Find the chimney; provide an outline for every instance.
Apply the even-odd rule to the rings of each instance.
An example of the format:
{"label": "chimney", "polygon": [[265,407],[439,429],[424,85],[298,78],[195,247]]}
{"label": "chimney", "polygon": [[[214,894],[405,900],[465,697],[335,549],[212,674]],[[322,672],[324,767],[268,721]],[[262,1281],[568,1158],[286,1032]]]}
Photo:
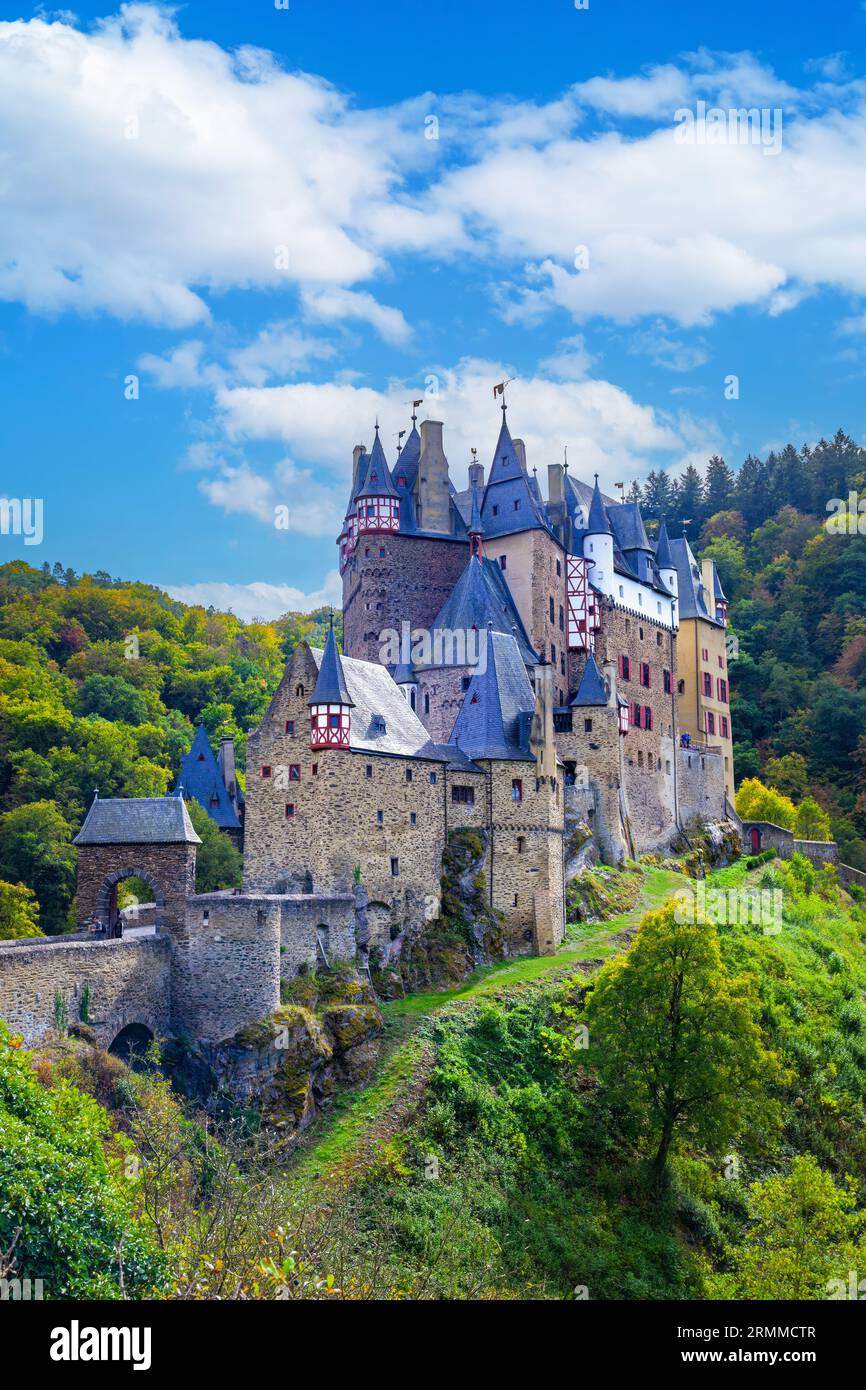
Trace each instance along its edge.
{"label": "chimney", "polygon": [[352,489],[353,494],[358,484],[358,477],[359,461],[364,449],[363,445],[357,444],[353,449]]}
{"label": "chimney", "polygon": [[549,464],[548,469],[548,499],[551,504],[560,504],[564,501],[563,482],[563,464]]}
{"label": "chimney", "polygon": [[512,442],[520,465],[524,473],[527,473],[526,451],[524,441],[516,437]]}
{"label": "chimney", "polygon": [[418,529],[429,532],[450,533],[450,501],[448,463],[444,451],[442,439],[443,422],[427,420],[422,422],[420,430],[421,445],[417,484]]}
{"label": "chimney", "polygon": [[235,757],[233,739],[224,736],[221,740],[218,756],[218,765],[228,794],[233,804],[236,800],[236,782]]}
{"label": "chimney", "polygon": [[484,465],[479,462],[475,461],[469,465],[468,478],[468,482],[470,489],[474,486],[484,489]]}

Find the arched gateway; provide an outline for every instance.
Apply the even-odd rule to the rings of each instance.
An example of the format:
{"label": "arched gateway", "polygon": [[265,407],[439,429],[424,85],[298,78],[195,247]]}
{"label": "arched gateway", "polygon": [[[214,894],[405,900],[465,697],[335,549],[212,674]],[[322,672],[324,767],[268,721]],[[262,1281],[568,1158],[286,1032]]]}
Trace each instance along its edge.
{"label": "arched gateway", "polygon": [[182,796],[128,799],[100,799],[96,795],[74,844],[78,847],[77,916],[79,928],[86,928],[98,919],[108,926],[116,912],[116,893],[119,882],[134,875],[152,885],[159,924],[171,932],[183,923],[186,898],[195,892],[196,846],[201,842],[193,827]]}

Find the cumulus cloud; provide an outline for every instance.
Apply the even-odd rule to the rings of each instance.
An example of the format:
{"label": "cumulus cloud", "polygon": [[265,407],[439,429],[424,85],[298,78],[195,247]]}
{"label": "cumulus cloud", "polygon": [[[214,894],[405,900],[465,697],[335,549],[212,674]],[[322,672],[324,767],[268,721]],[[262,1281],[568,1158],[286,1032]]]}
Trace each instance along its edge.
{"label": "cumulus cloud", "polygon": [[340,607],[342,600],[342,586],[338,571],[332,570],[327,574],[322,587],[317,591],[308,594],[298,588],[261,582],[234,584],[218,581],[184,585],[168,583],[160,585],[171,597],[190,605],[211,606],[220,611],[228,611],[244,621],[267,621],[276,619],[288,612],[308,612],[328,604]]}
{"label": "cumulus cloud", "polygon": [[[652,407],[639,404],[622,389],[604,380],[553,379],[540,374],[515,382],[510,391],[509,423],[513,433],[525,439],[530,467],[536,464],[543,477],[548,463],[561,461],[565,444],[573,466],[589,476],[594,471],[632,477],[657,464],[658,455],[678,456],[685,445],[680,424],[662,418]],[[261,388],[221,388],[216,395],[219,425],[235,448],[249,442],[277,442],[290,448],[294,458],[319,467],[319,476],[328,475],[343,503],[349,487],[352,445],[357,442],[372,445],[374,419],[379,418],[387,457],[394,463],[393,435],[407,424],[407,398],[413,388],[399,381],[382,390],[346,383],[301,383]],[[426,394],[420,416],[445,422],[445,442],[453,476],[459,485],[465,481],[471,446],[478,447],[480,459],[490,463],[501,419],[492,402],[491,385],[511,374],[503,362],[468,358],[432,374],[433,391]]]}
{"label": "cumulus cloud", "polygon": [[394,157],[402,138],[401,111],[358,112],[332,86],[314,76],[284,73],[268,54],[250,48],[229,54],[215,43],[183,40],[169,10],[133,3],[85,34],[68,22],[37,19],[0,24],[0,121],[6,131],[0,181],[4,210],[0,239],[0,297],[19,299],[36,311],[94,310],[181,327],[209,318],[203,289],[311,284],[346,285],[368,278],[380,267],[379,254],[361,233],[365,207],[388,198],[399,178]]}

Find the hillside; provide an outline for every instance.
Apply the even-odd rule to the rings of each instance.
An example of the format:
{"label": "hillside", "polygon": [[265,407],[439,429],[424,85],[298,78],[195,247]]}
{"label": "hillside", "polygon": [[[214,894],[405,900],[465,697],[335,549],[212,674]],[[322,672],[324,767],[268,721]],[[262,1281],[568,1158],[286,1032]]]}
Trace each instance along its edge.
{"label": "hillside", "polygon": [[[82,1039],[50,1042],[30,1058],[0,1025],[0,1183],[0,1255],[19,1275],[49,1279],[51,1292],[117,1298],[121,1287],[170,1297],[272,1299],[609,1299],[822,1298],[866,1258],[866,987],[864,894],[843,892],[832,869],[817,872],[800,858],[750,869],[745,859],[712,875],[707,887],[781,892],[785,919],[778,935],[741,923],[698,929],[714,960],[709,988],[750,1014],[735,1025],[761,1064],[765,1094],[752,1106],[735,1093],[722,1049],[721,1096],[709,1102],[714,1121],[677,1126],[665,1181],[657,1185],[648,1162],[653,1147],[637,1087],[624,1096],[606,1070],[597,1003],[636,964],[653,931],[677,932],[660,906],[689,879],[664,869],[641,868],[641,901],[605,923],[574,927],[561,954],[488,967],[449,993],[413,995],[385,1006],[388,1040],[370,1082],[337,1098],[331,1118],[317,1124],[288,1167],[277,1135],[259,1129],[251,1112],[212,1109],[207,1117],[179,1102],[154,1066],[136,1074]],[[638,1028],[616,998],[620,1045],[644,1048]]]}

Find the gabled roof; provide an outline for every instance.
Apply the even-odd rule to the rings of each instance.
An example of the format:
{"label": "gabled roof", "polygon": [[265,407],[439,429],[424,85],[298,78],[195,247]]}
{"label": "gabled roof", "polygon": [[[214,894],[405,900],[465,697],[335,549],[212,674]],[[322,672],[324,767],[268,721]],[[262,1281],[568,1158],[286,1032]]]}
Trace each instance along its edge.
{"label": "gabled roof", "polygon": [[344,675],[341,656],[337,648],[332,616],[315,688],[309,701],[309,705],[332,704],[352,705]]}
{"label": "gabled roof", "polygon": [[437,645],[437,634],[477,632],[481,649],[484,644],[484,633],[489,629],[515,637],[524,664],[537,664],[539,658],[532,646],[500,566],[495,561],[472,555],[431,628],[435,654],[445,643],[442,637]]}
{"label": "gabled roof", "polygon": [[571,706],[605,706],[608,701],[608,694],[603,676],[597,664],[594,654],[590,652],[581,678],[577,692],[571,702]]}
{"label": "gabled roof", "polygon": [[161,798],[118,798],[94,799],[81,828],[73,843],[80,846],[103,844],[135,844],[202,843],[192,825],[183,799],[175,795]]}
{"label": "gabled roof", "polygon": [[488,629],[484,668],[472,676],[449,741],[472,759],[502,759],[534,761],[534,756],[529,749],[529,735],[535,704],[535,698],[518,645],[513,636]]}
{"label": "gabled roof", "polygon": [[[352,750],[410,756],[422,753],[429,741],[429,735],[385,667],[379,664],[341,656],[340,662],[352,708],[350,722],[349,745]],[[317,668],[321,670],[325,654],[323,649],[309,648]],[[380,719],[385,725],[381,733]]]}
{"label": "gabled roof", "polygon": [[[684,536],[670,541],[670,549],[678,579],[678,591],[680,620],[699,618],[719,626],[725,626],[716,620],[714,596],[709,596],[704,588],[700,569],[689,545],[687,538]],[[712,600],[712,612],[708,604],[708,598]]]}
{"label": "gabled roof", "polygon": [[[229,829],[240,829],[240,821],[228,792],[219,764],[210,744],[204,725],[200,724],[197,729],[189,752],[182,758],[179,775],[173,790],[174,796],[178,796],[182,786],[184,798],[196,800],[219,827]],[[240,804],[244,803],[238,787]]]}
{"label": "gabled roof", "polygon": [[379,435],[378,423],[375,427],[375,435],[373,447],[367,459],[367,464],[363,483],[358,489],[356,496],[377,496],[382,495],[394,497],[400,496],[393,483]]}

